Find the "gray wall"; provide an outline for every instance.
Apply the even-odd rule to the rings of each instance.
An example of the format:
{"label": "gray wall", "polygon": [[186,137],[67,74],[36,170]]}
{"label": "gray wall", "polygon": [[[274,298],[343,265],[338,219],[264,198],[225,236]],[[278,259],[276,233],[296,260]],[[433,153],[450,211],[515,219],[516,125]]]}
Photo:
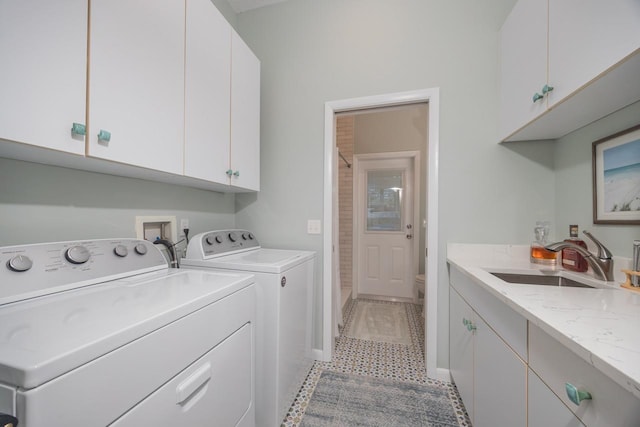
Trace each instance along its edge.
{"label": "gray wall", "polygon": [[555,163],[557,188],[556,201],[557,212],[555,221],[558,227],[557,238],[562,239],[568,237],[568,228],[570,224],[578,224],[581,230],[588,229],[617,256],[632,257],[632,241],[640,238],[640,226],[636,225],[627,226],[619,225],[593,225],[592,204],[592,143],[620,131],[627,129],[640,123],[640,101],[628,107],[572,133],[557,141],[555,153]]}
{"label": "gray wall", "polygon": [[0,158],[0,246],[53,241],[121,237],[135,237],[135,215],[176,215],[178,227],[182,217],[190,220],[190,235],[207,230],[234,226],[234,196],[172,185],[74,170]]}
{"label": "gray wall", "polygon": [[[487,2],[423,0],[295,0],[237,15],[239,31],[262,62],[261,191],[258,195],[240,195],[236,196],[237,224],[255,230],[266,245],[316,250],[322,266],[322,237],[306,234],[306,219],[321,219],[323,212],[323,148],[324,104],[328,101],[425,88],[440,87],[440,112],[439,264],[438,367],[448,367],[448,275],[446,265],[446,242],[520,243],[529,241],[536,219],[553,220],[555,209],[553,162],[553,145],[549,143],[525,143],[502,145],[497,144],[498,64],[498,31],[516,0],[494,0]],[[318,271],[316,295],[316,346],[321,333],[321,271]]]}

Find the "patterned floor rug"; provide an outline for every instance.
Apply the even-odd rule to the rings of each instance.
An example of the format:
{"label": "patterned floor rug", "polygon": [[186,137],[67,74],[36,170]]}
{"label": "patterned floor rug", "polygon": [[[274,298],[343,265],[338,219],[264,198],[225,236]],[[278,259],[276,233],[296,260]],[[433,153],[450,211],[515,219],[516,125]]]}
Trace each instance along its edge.
{"label": "patterned floor rug", "polygon": [[410,345],[412,344],[411,337],[409,333],[409,323],[404,305],[372,301],[359,301],[355,309],[354,318],[352,322],[346,328],[344,335],[349,337],[371,341]]}
{"label": "patterned floor rug", "polygon": [[302,427],[375,426],[414,427],[420,426],[441,427],[459,427],[458,417],[451,401],[449,388],[443,385],[409,383],[392,380],[328,371],[323,371],[318,381],[301,423]]}

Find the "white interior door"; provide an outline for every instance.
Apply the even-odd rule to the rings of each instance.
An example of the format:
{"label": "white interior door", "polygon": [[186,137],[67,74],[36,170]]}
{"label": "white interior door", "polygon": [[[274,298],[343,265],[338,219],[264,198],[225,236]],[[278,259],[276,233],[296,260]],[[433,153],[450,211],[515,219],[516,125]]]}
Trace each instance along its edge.
{"label": "white interior door", "polygon": [[396,298],[412,298],[414,285],[414,241],[414,159],[410,157],[396,158],[358,160],[358,174],[355,201],[357,220],[357,281],[358,293]]}

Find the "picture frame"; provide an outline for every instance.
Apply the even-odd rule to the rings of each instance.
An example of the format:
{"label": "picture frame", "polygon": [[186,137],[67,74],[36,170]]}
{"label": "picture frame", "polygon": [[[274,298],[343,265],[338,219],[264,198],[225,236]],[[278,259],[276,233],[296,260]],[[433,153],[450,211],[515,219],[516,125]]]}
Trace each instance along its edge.
{"label": "picture frame", "polygon": [[593,195],[593,224],[618,224],[629,225],[640,224],[640,125],[630,128],[593,142],[592,147]]}

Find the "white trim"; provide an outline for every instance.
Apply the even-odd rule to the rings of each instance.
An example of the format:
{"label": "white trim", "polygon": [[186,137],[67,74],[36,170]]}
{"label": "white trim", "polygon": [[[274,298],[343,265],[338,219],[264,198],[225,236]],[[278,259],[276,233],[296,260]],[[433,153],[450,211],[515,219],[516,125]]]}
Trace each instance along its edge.
{"label": "white trim", "polygon": [[322,356],[320,360],[331,361],[334,342],[331,311],[332,303],[332,257],[333,215],[332,182],[334,171],[333,147],[335,144],[335,114],[340,112],[386,106],[428,102],[428,128],[427,205],[427,216],[426,245],[429,250],[427,261],[427,270],[425,324],[426,370],[429,377],[436,378],[440,376],[437,366],[437,330],[438,274],[438,204],[439,148],[439,88],[428,89],[325,102],[325,129],[324,194],[323,275],[322,293],[323,297],[323,315]]}
{"label": "white trim", "polygon": [[452,378],[449,369],[441,368],[437,368],[437,373],[435,378],[439,380],[447,381],[448,382],[452,382]]}
{"label": "white trim", "polygon": [[321,349],[312,348],[312,353],[311,355],[314,360],[323,360],[323,350]]}

